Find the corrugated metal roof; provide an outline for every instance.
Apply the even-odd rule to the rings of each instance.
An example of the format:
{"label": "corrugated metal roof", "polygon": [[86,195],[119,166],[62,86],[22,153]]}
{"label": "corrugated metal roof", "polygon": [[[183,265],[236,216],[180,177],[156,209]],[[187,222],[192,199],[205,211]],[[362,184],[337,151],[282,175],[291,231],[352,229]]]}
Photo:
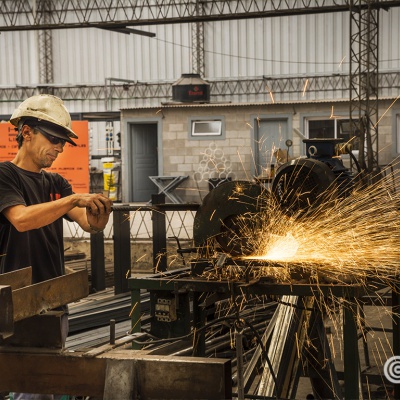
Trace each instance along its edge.
{"label": "corrugated metal roof", "polygon": [[[221,102],[213,103],[163,103],[160,107],[152,106],[142,106],[127,108],[123,108],[119,109],[123,112],[124,111],[143,109],[149,109],[172,108],[204,108],[227,107],[233,107],[266,106],[291,105],[298,104],[312,104],[341,103],[350,102],[350,99],[333,99],[329,100],[324,99],[320,100],[315,100],[293,101],[282,101],[273,103],[271,102],[260,102],[238,103]],[[379,100],[393,100],[400,97],[392,96],[386,97],[380,97]]]}

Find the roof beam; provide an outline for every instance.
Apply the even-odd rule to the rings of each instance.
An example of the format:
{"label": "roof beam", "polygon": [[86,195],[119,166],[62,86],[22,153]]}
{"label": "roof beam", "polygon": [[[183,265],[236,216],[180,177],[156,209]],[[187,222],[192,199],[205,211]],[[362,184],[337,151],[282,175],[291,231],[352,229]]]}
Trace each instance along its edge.
{"label": "roof beam", "polygon": [[[51,15],[49,19],[42,7],[42,3],[50,0],[4,0],[0,9],[0,31],[10,31],[83,28],[88,27],[105,28],[124,28],[130,26],[140,26],[166,24],[199,22],[257,18],[338,12],[349,11],[351,0],[293,0],[289,1],[273,0],[200,0],[196,3],[192,0],[160,0],[153,2],[142,0],[129,0],[116,2],[112,0],[104,0],[100,2],[93,0],[83,2],[79,0],[51,0]],[[369,7],[386,9],[400,5],[398,0],[377,0]],[[365,0],[365,8],[369,2]],[[197,8],[200,4],[202,12]]]}

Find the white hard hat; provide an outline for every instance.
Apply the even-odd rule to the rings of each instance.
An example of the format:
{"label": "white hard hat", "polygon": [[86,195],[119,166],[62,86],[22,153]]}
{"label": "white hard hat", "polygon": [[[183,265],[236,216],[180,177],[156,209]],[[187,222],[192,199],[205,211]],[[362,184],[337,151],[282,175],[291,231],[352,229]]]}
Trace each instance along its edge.
{"label": "white hard hat", "polygon": [[78,138],[71,128],[71,117],[62,100],[55,96],[47,94],[41,94],[30,97],[21,103],[11,116],[10,123],[17,127],[18,127],[19,123],[28,120],[36,120],[36,125],[40,125],[42,122],[48,127],[52,127],[53,135],[61,137],[60,135],[65,135],[68,142],[75,144],[70,138]]}

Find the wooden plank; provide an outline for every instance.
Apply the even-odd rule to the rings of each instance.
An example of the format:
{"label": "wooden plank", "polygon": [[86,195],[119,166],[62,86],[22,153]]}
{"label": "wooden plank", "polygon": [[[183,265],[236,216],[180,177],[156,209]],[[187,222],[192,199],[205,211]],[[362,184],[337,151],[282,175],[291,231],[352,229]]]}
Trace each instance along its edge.
{"label": "wooden plank", "polygon": [[78,300],[87,296],[89,292],[88,278],[88,274],[86,270],[81,271],[69,274],[19,289],[13,291],[14,322],[42,313]]}
{"label": "wooden plank", "polygon": [[[76,353],[47,354],[41,353],[36,354],[18,353],[0,353],[0,392],[13,391],[35,393],[82,395],[103,398],[105,392],[108,367],[108,379],[115,378],[115,374],[118,369],[118,360],[123,360],[123,365],[127,365],[126,361],[130,361],[128,368],[135,377],[124,373],[119,384],[124,386],[124,393],[132,393],[132,398],[118,397],[118,400],[127,400],[131,398],[150,399],[225,399],[232,398],[231,385],[231,369],[230,360],[187,357],[157,356],[148,356],[139,351],[123,349],[113,351],[99,357],[82,357]],[[107,382],[108,394],[116,382]]]}
{"label": "wooden plank", "polygon": [[0,274],[0,285],[7,285],[11,286],[12,290],[15,290],[32,284],[32,267],[24,268],[18,270],[2,274]]}

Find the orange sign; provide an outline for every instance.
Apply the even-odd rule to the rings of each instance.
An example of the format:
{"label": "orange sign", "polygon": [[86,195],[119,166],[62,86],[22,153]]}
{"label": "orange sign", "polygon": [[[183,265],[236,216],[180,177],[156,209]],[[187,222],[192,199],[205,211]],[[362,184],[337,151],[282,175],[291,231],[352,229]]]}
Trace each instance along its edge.
{"label": "orange sign", "polygon": [[16,135],[15,127],[11,124],[2,122],[0,125],[0,162],[11,161],[15,156],[18,150],[17,143],[15,139]]}
{"label": "orange sign", "polygon": [[[88,121],[72,121],[72,130],[77,133],[79,138],[75,140],[77,146],[66,143],[63,153],[58,157],[51,167],[46,170],[58,173],[69,181],[75,193],[89,193],[89,153],[88,130]],[[14,126],[9,123],[0,123],[0,162],[11,161],[15,156],[18,150],[17,142],[15,141],[16,133]]]}

